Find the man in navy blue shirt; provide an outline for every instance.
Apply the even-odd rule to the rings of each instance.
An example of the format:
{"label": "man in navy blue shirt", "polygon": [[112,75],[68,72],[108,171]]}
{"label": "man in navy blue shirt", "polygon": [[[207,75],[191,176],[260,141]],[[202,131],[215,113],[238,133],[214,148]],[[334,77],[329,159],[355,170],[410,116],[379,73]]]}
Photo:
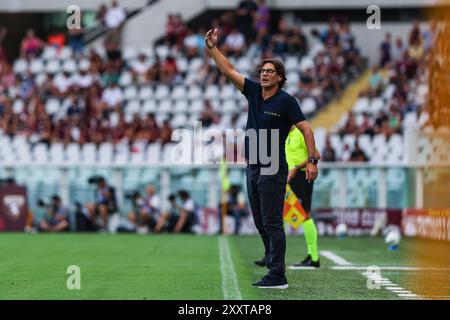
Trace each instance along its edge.
{"label": "man in navy blue shirt", "polygon": [[286,81],[284,64],[275,59],[267,59],[262,62],[258,70],[260,78],[258,83],[246,78],[238,72],[217,47],[218,35],[218,29],[207,31],[205,40],[209,53],[215,62],[217,67],[247,99],[249,104],[245,150],[248,165],[246,171],[248,196],[255,224],[263,241],[265,249],[265,257],[261,260],[254,263],[265,265],[269,268],[269,273],[252,286],[262,288],[268,288],[287,289],[288,285],[285,275],[285,262],[286,240],[283,224],[283,211],[285,191],[287,180],[288,168],[285,157],[285,141],[292,125],[297,126],[303,135],[307,146],[309,159],[306,168],[306,179],[311,183],[318,175],[315,141],[312,130],[305,118],[296,99],[281,89]]}

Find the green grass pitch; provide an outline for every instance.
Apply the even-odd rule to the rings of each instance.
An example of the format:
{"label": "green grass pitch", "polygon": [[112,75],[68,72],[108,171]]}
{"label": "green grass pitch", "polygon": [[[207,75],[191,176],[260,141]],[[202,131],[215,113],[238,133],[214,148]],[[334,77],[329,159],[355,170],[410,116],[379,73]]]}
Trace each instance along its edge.
{"label": "green grass pitch", "polygon": [[[32,234],[1,233],[0,238],[0,299],[223,299],[232,285],[227,279],[233,279],[235,284],[232,294],[238,292],[243,299],[406,299],[384,286],[379,289],[368,289],[368,279],[361,270],[333,270],[336,263],[321,255],[321,270],[287,270],[289,290],[273,290],[253,288],[249,285],[266,274],[266,269],[255,266],[252,261],[260,258],[263,252],[261,240],[256,236],[225,237],[211,236],[179,235]],[[401,270],[386,270],[382,267],[417,267],[412,262],[411,257],[423,256],[423,261],[427,261],[427,252],[416,252],[415,239],[404,238],[398,251],[388,252],[382,238],[358,237],[348,237],[342,240],[332,237],[319,238],[319,250],[330,251],[357,266],[377,265],[381,267],[381,276],[402,289],[413,293],[422,298],[450,299],[450,261],[435,259],[429,268]],[[307,254],[303,236],[288,236],[286,261],[287,267],[300,260]],[[78,265],[81,271],[81,290],[69,290],[65,284],[69,275],[65,272],[69,265]],[[417,282],[424,277],[434,284],[433,277],[446,280],[431,288],[424,287]],[[429,241],[432,251],[449,250],[449,243]],[[228,258],[224,260],[220,242],[227,243]],[[231,270],[234,274],[223,275]]]}

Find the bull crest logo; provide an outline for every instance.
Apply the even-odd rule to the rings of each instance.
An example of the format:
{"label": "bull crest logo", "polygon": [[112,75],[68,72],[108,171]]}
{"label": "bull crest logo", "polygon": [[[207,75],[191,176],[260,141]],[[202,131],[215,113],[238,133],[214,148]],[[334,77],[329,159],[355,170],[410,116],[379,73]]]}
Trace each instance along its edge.
{"label": "bull crest logo", "polygon": [[3,202],[6,215],[14,219],[18,219],[25,203],[25,197],[21,195],[9,195],[4,197]]}

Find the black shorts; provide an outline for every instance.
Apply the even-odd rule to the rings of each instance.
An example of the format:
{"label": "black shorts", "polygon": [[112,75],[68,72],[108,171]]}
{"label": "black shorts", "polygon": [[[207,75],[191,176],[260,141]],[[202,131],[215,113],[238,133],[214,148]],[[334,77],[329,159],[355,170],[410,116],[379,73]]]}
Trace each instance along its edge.
{"label": "black shorts", "polygon": [[306,171],[299,171],[292,179],[290,183],[291,188],[295,194],[298,198],[306,212],[310,214],[311,208],[312,197],[313,191],[313,182],[309,183],[306,179]]}

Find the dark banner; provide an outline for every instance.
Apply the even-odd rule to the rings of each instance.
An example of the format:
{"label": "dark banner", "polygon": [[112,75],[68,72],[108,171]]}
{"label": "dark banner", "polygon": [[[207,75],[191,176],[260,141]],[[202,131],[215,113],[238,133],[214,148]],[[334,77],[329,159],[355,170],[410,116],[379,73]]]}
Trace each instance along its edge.
{"label": "dark banner", "polygon": [[6,185],[0,187],[0,231],[23,231],[25,226],[27,215],[28,210],[27,201],[27,197],[26,188],[22,186],[14,185]]}

